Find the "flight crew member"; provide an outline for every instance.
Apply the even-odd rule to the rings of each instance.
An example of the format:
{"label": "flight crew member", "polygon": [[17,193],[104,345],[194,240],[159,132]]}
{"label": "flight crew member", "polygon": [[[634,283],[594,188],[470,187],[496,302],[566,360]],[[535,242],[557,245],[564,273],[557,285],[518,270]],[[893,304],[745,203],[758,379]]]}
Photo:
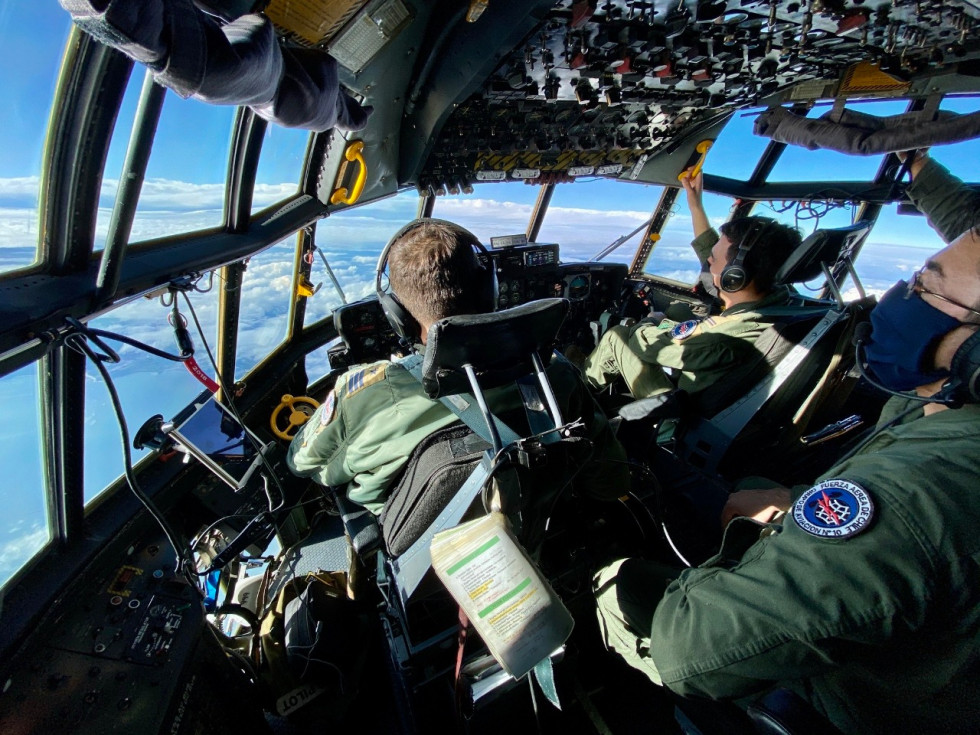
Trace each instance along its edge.
{"label": "flight crew member", "polygon": [[[590,383],[597,388],[604,388],[621,377],[634,398],[645,398],[679,388],[694,396],[697,403],[710,402],[705,392],[723,381],[729,386],[746,381],[759,367],[760,356],[753,345],[775,318],[792,308],[792,293],[788,286],[773,284],[775,274],[801,242],[800,233],[795,229],[766,218],[751,217],[732,220],[721,226],[721,236],[710,226],[702,202],[702,174],[682,178],[687,195],[695,236],[692,246],[703,264],[707,266],[724,307],[720,315],[680,323],[665,319],[656,324],[644,319],[631,327],[617,325],[608,330],[585,362],[584,371]],[[669,378],[663,368],[670,368],[674,373]]]}
{"label": "flight crew member", "polygon": [[[926,157],[915,161],[910,195],[950,244],[930,259],[909,284],[899,281],[872,312],[872,329],[866,353],[868,369],[884,388],[900,393],[885,404],[876,433],[807,488],[741,491],[732,495],[722,517],[728,523],[721,553],[701,566],[678,572],[638,559],[620,560],[598,572],[595,582],[600,622],[608,645],[654,680],[681,694],[742,700],[779,685],[793,689],[844,732],[976,732],[980,717],[980,453],[980,234],[976,226],[980,197]],[[770,516],[779,510],[787,514],[776,522]]]}
{"label": "flight crew member", "polygon": [[[388,489],[417,445],[429,434],[460,420],[438,400],[427,398],[419,381],[399,362],[383,361],[353,369],[340,377],[325,401],[294,437],[286,461],[295,474],[313,477],[323,485],[347,487],[347,497],[377,514],[382,510]],[[460,226],[439,220],[420,220],[397,237],[388,254],[390,288],[418,324],[417,337],[424,348],[428,328],[440,319],[459,314],[481,313],[493,310],[492,294],[472,285],[482,277],[483,269],[474,251],[475,236]],[[592,458],[576,480],[593,496],[617,498],[628,485],[625,454],[577,369],[557,355],[546,370],[565,419],[581,418],[594,447]],[[509,385],[486,391],[489,408],[515,431],[526,424],[523,403],[515,386]]]}

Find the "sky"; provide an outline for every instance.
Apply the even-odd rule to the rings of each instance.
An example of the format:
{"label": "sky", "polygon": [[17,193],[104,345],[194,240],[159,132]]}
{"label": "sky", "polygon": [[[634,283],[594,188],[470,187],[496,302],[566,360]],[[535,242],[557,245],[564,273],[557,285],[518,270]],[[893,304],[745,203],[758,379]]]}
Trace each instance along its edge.
{"label": "sky", "polygon": [[[0,273],[33,263],[37,237],[37,197],[44,131],[69,25],[68,16],[54,0],[0,0],[0,83],[0,126],[7,140],[0,150]],[[168,93],[132,232],[134,242],[220,224],[228,143],[235,110],[183,99]],[[0,585],[46,541],[40,456],[36,369],[29,367],[0,379],[0,400],[16,421],[0,422],[0,463],[9,468],[4,519],[0,524]],[[558,186],[538,241],[560,243],[563,261],[584,260],[645,222],[659,199],[661,187],[596,181]],[[370,295],[377,254],[394,231],[416,214],[417,198],[409,191],[365,208],[342,212],[317,224],[317,243],[327,257],[349,301]],[[284,337],[295,239],[291,238],[250,259],[244,281],[239,372],[248,370]],[[122,362],[112,367],[132,434],[153,413],[170,418],[202,388],[179,364],[148,358],[131,347],[121,347]],[[878,294],[920,265],[941,243],[923,219],[887,214],[881,219],[857,267],[866,287]],[[437,199],[434,215],[460,222],[486,243],[491,236],[524,232],[539,188],[518,184],[478,185],[475,194]],[[119,432],[101,378],[90,368],[86,383],[86,500],[122,472]],[[269,125],[260,162],[254,208],[259,209],[294,193],[308,134]],[[140,298],[98,319],[94,326],[121,332],[164,349],[173,350],[172,332],[165,321],[169,310],[158,301]],[[684,282],[693,282],[698,267],[688,245],[691,235],[690,217],[682,196],[649,265],[653,273]],[[865,178],[877,168],[877,159],[857,159],[838,154],[791,149],[772,174],[776,180],[791,180],[805,170],[807,178]],[[752,116],[739,114],[708,156],[706,171],[743,179],[767,142],[751,134]],[[133,74],[109,154],[101,195],[96,241],[104,242],[142,77],[139,66]],[[318,258],[313,265],[313,282],[324,284],[308,305],[309,320],[325,317],[340,303]],[[190,296],[211,342],[217,312],[216,287]],[[980,148],[973,142],[955,151],[934,151],[935,156],[965,177]],[[726,219],[730,201],[708,195],[705,200],[711,220],[718,225]],[[840,208],[819,221],[823,227],[849,224],[851,211]],[[639,237],[635,237],[606,260],[629,262]],[[328,369],[323,349],[309,360],[310,375]],[[192,331],[199,363],[208,368],[199,336]],[[886,102],[871,112],[891,115],[901,110]],[[765,204],[760,211],[793,223],[792,213],[768,212]],[[817,220],[800,221],[807,235]]]}

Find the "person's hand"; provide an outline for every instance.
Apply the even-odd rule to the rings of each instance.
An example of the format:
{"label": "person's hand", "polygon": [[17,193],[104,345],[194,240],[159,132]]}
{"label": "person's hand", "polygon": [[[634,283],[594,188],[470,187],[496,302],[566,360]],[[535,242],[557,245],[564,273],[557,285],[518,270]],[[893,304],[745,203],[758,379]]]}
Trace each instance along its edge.
{"label": "person's hand", "polygon": [[909,168],[913,180],[921,170],[928,158],[928,148],[921,148],[907,151],[899,151],[895,154],[903,164],[909,155],[914,152],[914,157]]}
{"label": "person's hand", "polygon": [[915,160],[919,160],[927,156],[929,148],[920,148],[918,149],[914,149],[903,151],[897,151],[896,155],[902,163],[904,162],[910,153],[915,153]]}
{"label": "person's hand", "polygon": [[692,176],[693,166],[685,170],[682,175],[681,182],[686,194],[689,208],[701,207],[703,188],[703,172],[699,172]]}
{"label": "person's hand", "polygon": [[741,490],[730,495],[722,511],[721,518],[722,526],[726,527],[731,520],[738,516],[748,517],[763,523],[771,521],[775,514],[789,509],[791,502],[790,492],[787,488],[777,487],[777,488]]}

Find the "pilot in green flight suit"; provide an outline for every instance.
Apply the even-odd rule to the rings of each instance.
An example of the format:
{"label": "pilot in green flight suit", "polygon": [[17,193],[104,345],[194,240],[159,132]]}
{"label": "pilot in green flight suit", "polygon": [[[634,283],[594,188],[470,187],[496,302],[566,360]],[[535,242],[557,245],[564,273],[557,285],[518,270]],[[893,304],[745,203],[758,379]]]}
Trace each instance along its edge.
{"label": "pilot in green flight suit", "polygon": [[[794,309],[792,294],[788,286],[772,284],[774,275],[801,241],[799,233],[794,229],[763,218],[740,218],[721,226],[721,237],[710,227],[701,202],[701,175],[684,178],[696,236],[692,246],[703,264],[707,265],[725,308],[720,315],[680,323],[665,319],[656,324],[644,320],[631,327],[617,325],[607,331],[584,365],[585,375],[595,388],[605,387],[621,376],[633,397],[644,398],[679,388],[705,401],[705,392],[722,382],[741,383],[759,367],[760,357],[753,344],[776,318]],[[669,378],[664,368],[673,370]]]}
{"label": "pilot in green flight suit", "polygon": [[[323,485],[348,486],[346,497],[380,514],[388,489],[417,445],[430,434],[460,420],[439,401],[427,398],[419,381],[400,363],[384,361],[353,369],[339,378],[325,401],[293,439],[286,460],[294,474],[313,477]],[[474,285],[482,268],[473,253],[475,237],[462,228],[437,220],[428,220],[397,236],[389,254],[390,283],[402,304],[419,323],[414,332],[423,342],[429,325],[448,315],[486,311],[491,305]],[[565,420],[581,419],[593,444],[592,458],[575,482],[592,496],[612,499],[622,495],[629,485],[624,452],[576,368],[557,355],[546,370]],[[500,419],[518,431],[526,425],[523,404],[516,388],[512,385],[487,391],[488,406]]]}
{"label": "pilot in green flight suit", "polygon": [[[980,722],[980,428],[980,331],[980,237],[971,226],[980,207],[980,197],[934,163],[916,160],[911,195],[946,239],[964,233],[930,259],[910,285],[900,281],[873,310],[871,336],[865,352],[869,369],[884,387],[930,398],[942,388],[967,402],[961,409],[899,396],[886,403],[876,434],[808,487],[743,491],[731,495],[722,520],[730,520],[720,554],[699,567],[680,571],[636,559],[620,560],[598,572],[595,582],[600,622],[606,642],[636,668],[681,694],[742,700],[779,685],[794,690],[845,732],[976,732]],[[773,511],[787,511],[779,522],[772,522]]]}

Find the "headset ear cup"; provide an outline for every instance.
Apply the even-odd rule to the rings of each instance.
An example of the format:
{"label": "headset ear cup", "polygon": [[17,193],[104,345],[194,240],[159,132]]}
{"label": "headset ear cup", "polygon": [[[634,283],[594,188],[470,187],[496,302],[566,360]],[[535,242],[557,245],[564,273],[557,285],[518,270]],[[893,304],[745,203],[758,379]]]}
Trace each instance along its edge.
{"label": "headset ear cup", "polygon": [[417,321],[400,302],[394,294],[389,292],[380,292],[379,299],[382,309],[389,323],[400,338],[411,343],[417,342],[421,336],[421,327]]}
{"label": "headset ear cup", "polygon": [[739,265],[728,265],[723,270],[720,279],[721,289],[729,294],[743,289],[747,281],[745,269]]}
{"label": "headset ear cup", "polygon": [[965,401],[972,402],[980,402],[980,329],[968,338],[957,350],[952,359],[950,368],[952,383],[957,386],[958,397]]}

